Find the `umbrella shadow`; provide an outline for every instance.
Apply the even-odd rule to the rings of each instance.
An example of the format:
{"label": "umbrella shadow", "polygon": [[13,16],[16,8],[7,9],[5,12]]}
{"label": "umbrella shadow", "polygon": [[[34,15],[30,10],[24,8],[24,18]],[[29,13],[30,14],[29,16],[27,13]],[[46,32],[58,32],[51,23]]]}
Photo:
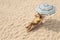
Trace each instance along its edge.
{"label": "umbrella shadow", "polygon": [[51,30],[56,32],[60,32],[60,21],[55,19],[47,19],[49,20],[45,22],[44,25],[46,29]]}
{"label": "umbrella shadow", "polygon": [[57,32],[60,32],[60,21],[59,21],[55,19],[48,19],[45,23],[41,24],[38,24],[36,28],[32,30],[35,31],[41,28],[41,27],[45,27],[43,28],[50,30]]}

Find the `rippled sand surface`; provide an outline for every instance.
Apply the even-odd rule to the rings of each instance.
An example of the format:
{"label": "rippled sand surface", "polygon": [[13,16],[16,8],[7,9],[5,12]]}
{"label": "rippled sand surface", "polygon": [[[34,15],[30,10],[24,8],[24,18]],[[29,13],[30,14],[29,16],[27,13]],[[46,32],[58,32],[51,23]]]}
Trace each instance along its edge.
{"label": "rippled sand surface", "polygon": [[[60,40],[60,0],[0,0],[0,40]],[[35,29],[30,32],[27,32],[25,28],[34,18],[34,16],[36,13],[36,11],[34,10],[37,5],[42,4],[42,3],[46,3],[54,5],[56,8],[56,14],[50,16],[48,19],[46,17],[47,20],[43,23],[45,24],[39,25],[35,28]]]}

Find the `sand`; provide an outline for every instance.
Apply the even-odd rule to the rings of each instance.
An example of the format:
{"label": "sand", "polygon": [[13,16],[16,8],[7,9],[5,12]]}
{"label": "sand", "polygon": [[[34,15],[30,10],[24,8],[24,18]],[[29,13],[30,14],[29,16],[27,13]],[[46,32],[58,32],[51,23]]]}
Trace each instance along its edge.
{"label": "sand", "polygon": [[[60,0],[0,0],[0,40],[60,40]],[[30,22],[34,19],[35,15],[37,12],[35,10],[36,6],[40,4],[44,4],[42,3],[46,3],[54,5],[56,8],[56,13],[55,14],[50,16],[49,18],[49,16],[45,19],[48,19],[41,25],[37,25],[37,27],[33,30],[31,32],[27,32],[25,28],[28,24],[29,25]]]}

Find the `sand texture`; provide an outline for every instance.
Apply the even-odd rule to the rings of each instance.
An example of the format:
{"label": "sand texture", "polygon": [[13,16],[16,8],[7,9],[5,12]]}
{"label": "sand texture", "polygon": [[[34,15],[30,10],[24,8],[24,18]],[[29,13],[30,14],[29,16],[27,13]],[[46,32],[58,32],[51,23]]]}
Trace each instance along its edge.
{"label": "sand texture", "polygon": [[[60,0],[0,0],[0,40],[60,40]],[[29,25],[30,22],[34,19],[35,15],[37,12],[35,11],[35,7],[40,4],[43,4],[41,3],[46,3],[54,5],[56,8],[56,14],[50,16],[46,21],[47,22],[43,22],[45,23],[41,25],[38,25],[35,29],[30,32],[27,32],[25,28],[28,24]]]}

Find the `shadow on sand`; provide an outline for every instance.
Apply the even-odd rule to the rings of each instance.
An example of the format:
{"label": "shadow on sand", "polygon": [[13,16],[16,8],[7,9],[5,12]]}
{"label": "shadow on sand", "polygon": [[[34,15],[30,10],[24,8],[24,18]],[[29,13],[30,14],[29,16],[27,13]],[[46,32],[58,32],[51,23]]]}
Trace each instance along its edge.
{"label": "shadow on sand", "polygon": [[37,27],[32,30],[35,31],[41,28],[41,27],[45,27],[43,28],[50,30],[57,32],[60,32],[60,21],[59,21],[55,19],[48,19],[46,22],[41,25],[39,25],[41,24],[37,25]]}

